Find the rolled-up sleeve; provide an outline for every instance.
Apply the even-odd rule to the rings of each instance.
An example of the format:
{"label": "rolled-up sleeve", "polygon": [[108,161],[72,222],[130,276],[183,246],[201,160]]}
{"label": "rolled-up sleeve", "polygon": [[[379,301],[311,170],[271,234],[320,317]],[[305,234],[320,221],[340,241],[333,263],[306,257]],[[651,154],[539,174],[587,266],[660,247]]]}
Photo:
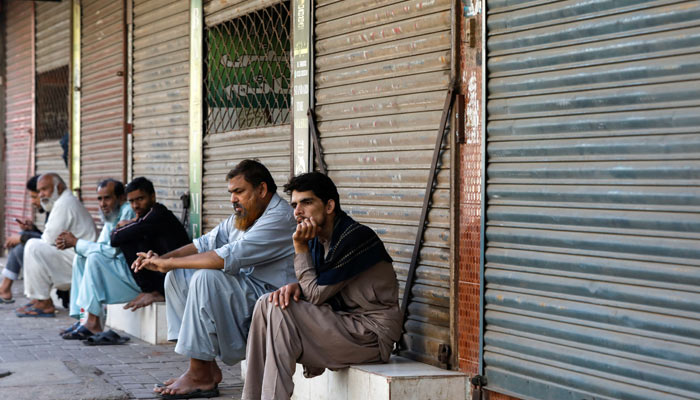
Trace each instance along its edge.
{"label": "rolled-up sleeve", "polygon": [[237,274],[241,268],[250,267],[268,263],[289,256],[293,253],[292,235],[294,226],[293,221],[288,221],[283,214],[275,213],[269,213],[260,217],[253,226],[238,239],[215,250],[218,255],[224,260],[224,271],[230,274]]}

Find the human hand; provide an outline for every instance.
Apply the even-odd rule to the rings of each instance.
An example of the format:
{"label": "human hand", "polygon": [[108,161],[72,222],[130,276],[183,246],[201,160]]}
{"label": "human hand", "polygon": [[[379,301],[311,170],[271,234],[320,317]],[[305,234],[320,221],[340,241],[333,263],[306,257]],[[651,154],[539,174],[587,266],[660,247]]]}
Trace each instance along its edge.
{"label": "human hand", "polygon": [[299,222],[293,235],[293,242],[295,249],[295,253],[304,253],[309,251],[308,246],[308,241],[316,237],[320,229],[312,217],[307,219],[303,219]]}
{"label": "human hand", "polygon": [[21,230],[30,231],[32,231],[36,229],[36,228],[32,220],[29,219],[25,220],[15,219]]}
{"label": "human hand", "polygon": [[68,249],[74,247],[77,243],[77,239],[71,232],[65,231],[58,236],[55,242],[56,248],[60,250]]}
{"label": "human hand", "polygon": [[137,258],[132,265],[131,269],[137,272],[146,269],[161,272],[168,272],[171,268],[168,267],[167,264],[168,259],[162,259],[154,252],[150,250],[146,253],[142,252],[137,252]]}
{"label": "human hand", "polygon": [[290,283],[271,293],[267,300],[272,303],[276,306],[278,306],[284,309],[288,307],[290,298],[292,298],[296,303],[300,298],[301,294],[302,294],[300,286],[298,283]]}
{"label": "human hand", "polygon": [[5,242],[5,247],[9,249],[10,248],[17,246],[21,241],[21,237],[18,235],[15,235],[8,237]]}

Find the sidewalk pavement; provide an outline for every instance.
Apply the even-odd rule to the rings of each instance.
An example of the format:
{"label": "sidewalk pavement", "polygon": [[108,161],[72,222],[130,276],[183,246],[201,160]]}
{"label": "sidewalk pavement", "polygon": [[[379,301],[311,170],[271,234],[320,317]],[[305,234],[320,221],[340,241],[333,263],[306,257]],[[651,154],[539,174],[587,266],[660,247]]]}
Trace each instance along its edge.
{"label": "sidewalk pavement", "polygon": [[[12,304],[0,304],[0,378],[5,371],[13,371],[11,375],[0,379],[0,396],[14,400],[101,399],[147,399],[156,398],[152,390],[154,384],[182,374],[188,366],[188,359],[174,352],[174,345],[152,345],[132,337],[126,345],[87,347],[79,341],[64,340],[59,335],[59,330],[71,325],[75,320],[69,317],[66,310],[59,306],[56,318],[17,318],[13,310],[27,303],[23,293],[23,281],[19,280],[13,287],[13,295],[16,301]],[[223,381],[219,386],[222,399],[240,399],[242,386],[240,364],[227,366],[219,362],[223,375]],[[0,259],[1,266],[4,260]]]}

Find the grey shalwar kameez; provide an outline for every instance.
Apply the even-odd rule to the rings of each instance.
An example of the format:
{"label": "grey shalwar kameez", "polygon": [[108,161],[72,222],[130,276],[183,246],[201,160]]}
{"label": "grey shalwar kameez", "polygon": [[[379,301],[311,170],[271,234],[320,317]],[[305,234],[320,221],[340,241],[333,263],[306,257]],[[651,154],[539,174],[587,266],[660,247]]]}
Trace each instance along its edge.
{"label": "grey shalwar kameez", "polygon": [[234,216],[230,217],[205,235],[193,241],[199,253],[214,250],[224,261],[224,270],[200,270],[180,269],[169,272],[165,279],[166,311],[168,323],[168,340],[177,340],[175,351],[188,357],[211,362],[218,355],[224,363],[232,365],[244,358],[246,341],[252,313],[256,300],[262,295],[294,281],[292,236],[296,226],[292,209],[287,202],[275,194],[261,216],[245,232],[234,228]]}
{"label": "grey shalwar kameez", "polygon": [[[311,375],[321,373],[324,368],[336,369],[359,363],[378,363],[388,361],[394,343],[399,339],[401,332],[401,318],[398,302],[398,284],[391,262],[381,261],[350,279],[331,285],[318,285],[317,273],[309,253],[295,254],[295,270],[305,299],[297,302],[291,301],[285,310],[270,303],[267,295],[257,301],[250,330],[246,360],[248,364],[243,395],[244,400],[273,399],[289,399],[293,391],[293,376],[297,362],[304,365],[306,372],[314,371]],[[346,311],[335,311],[326,301],[337,295],[341,297]],[[329,243],[323,243],[327,253]]]}

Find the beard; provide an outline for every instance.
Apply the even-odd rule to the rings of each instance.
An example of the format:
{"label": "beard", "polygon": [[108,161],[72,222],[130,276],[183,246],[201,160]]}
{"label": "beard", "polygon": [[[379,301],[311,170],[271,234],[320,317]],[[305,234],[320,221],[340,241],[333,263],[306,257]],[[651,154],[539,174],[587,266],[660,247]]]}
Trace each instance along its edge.
{"label": "beard", "polygon": [[239,203],[234,203],[233,206],[236,207],[241,207],[242,211],[235,211],[234,214],[236,217],[234,221],[234,227],[239,230],[244,231],[254,224],[255,221],[261,216],[264,211],[264,207],[261,201],[253,201],[249,208],[245,208]]}
{"label": "beard", "polygon": [[103,224],[104,223],[111,223],[115,222],[118,217],[118,214],[116,206],[115,208],[111,210],[107,213],[106,214],[101,210],[103,209],[99,209],[99,216]]}
{"label": "beard", "polygon": [[55,184],[51,196],[48,198],[41,198],[40,200],[41,206],[46,212],[50,212],[52,208],[57,200],[59,196],[58,193],[58,184]]}

